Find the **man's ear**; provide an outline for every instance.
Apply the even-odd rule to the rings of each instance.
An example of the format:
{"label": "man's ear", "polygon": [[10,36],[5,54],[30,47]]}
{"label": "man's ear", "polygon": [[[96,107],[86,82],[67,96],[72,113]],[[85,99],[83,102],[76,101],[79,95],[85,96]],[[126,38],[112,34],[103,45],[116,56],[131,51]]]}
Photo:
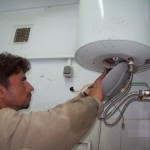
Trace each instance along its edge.
{"label": "man's ear", "polygon": [[6,94],[6,88],[4,86],[0,85],[0,98],[4,98],[4,97]]}

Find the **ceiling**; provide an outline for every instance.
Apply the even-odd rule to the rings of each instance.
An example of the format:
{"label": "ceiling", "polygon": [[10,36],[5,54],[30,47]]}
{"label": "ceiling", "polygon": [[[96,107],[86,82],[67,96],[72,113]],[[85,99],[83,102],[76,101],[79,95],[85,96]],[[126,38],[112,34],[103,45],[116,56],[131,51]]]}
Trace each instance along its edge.
{"label": "ceiling", "polygon": [[79,2],[79,0],[0,0],[0,12],[19,10],[24,9],[35,8],[46,7],[46,6],[50,7],[54,6],[65,5],[78,4]]}

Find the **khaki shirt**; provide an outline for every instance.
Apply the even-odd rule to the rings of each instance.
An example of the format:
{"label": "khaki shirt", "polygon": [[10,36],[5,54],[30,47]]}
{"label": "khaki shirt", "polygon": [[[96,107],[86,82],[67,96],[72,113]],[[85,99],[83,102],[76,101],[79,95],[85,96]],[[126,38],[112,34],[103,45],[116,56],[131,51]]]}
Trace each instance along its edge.
{"label": "khaki shirt", "polygon": [[88,97],[84,97],[81,93],[80,95],[71,100],[59,105],[54,108],[48,110],[48,111],[24,113],[19,112],[12,109],[6,108],[0,109],[0,150],[17,150],[22,149],[43,150],[69,150],[81,140],[81,139],[90,128],[94,122],[98,114],[100,114],[103,108],[102,104],[96,98]]}

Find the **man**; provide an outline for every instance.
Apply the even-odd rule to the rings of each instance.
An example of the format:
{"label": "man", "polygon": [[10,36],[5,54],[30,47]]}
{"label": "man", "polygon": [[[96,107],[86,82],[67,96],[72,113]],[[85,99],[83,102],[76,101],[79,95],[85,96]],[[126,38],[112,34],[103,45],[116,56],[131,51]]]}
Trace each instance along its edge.
{"label": "man", "polygon": [[28,108],[30,103],[32,92],[34,89],[26,80],[25,73],[30,70],[30,65],[29,61],[24,58],[7,53],[2,53],[0,56],[0,150],[15,150],[19,149],[50,150],[69,150],[76,144],[77,144],[90,128],[94,122],[96,118],[102,111],[102,105],[103,95],[100,82],[104,77],[107,73],[105,71],[94,83],[92,87],[87,89],[84,93],[81,93],[76,97],[71,100],[57,106],[44,112],[32,112],[25,114],[18,111],[22,109]]}

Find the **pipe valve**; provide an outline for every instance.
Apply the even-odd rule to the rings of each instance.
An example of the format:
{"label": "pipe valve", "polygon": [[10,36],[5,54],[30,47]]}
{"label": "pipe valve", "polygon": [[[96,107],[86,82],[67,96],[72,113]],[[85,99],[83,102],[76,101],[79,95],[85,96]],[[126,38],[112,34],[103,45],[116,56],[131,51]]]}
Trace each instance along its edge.
{"label": "pipe valve", "polygon": [[150,102],[150,90],[141,90],[139,91],[140,95],[140,101],[146,102]]}

